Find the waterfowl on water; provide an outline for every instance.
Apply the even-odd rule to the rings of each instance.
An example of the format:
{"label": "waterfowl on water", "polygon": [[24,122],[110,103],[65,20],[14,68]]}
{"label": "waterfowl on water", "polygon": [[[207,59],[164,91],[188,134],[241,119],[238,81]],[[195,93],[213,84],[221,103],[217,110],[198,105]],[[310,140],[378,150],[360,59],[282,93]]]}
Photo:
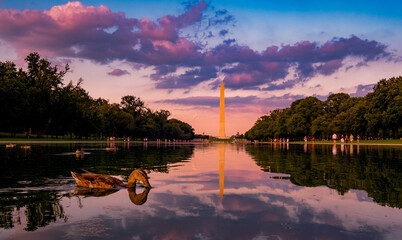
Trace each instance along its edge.
{"label": "waterfowl on water", "polygon": [[148,177],[145,171],[141,169],[134,169],[129,176],[128,182],[126,183],[114,177],[108,175],[92,173],[84,170],[86,172],[79,174],[80,173],[71,172],[72,176],[76,181],[78,186],[86,187],[91,188],[115,188],[124,187],[128,188],[135,187],[137,180],[141,181],[146,187],[151,188],[151,185],[149,184]]}
{"label": "waterfowl on water", "polygon": [[76,155],[84,154],[84,152],[85,154],[84,149],[80,148],[82,149],[77,149],[75,153],[76,153]]}
{"label": "waterfowl on water", "polygon": [[31,146],[27,145],[23,145],[25,146],[20,146],[20,148],[25,149],[31,149]]}
{"label": "waterfowl on water", "polygon": [[6,144],[6,148],[12,148],[16,146],[17,145],[13,144],[9,143],[11,144]]}
{"label": "waterfowl on water", "polygon": [[106,151],[117,151],[117,147],[106,147]]}

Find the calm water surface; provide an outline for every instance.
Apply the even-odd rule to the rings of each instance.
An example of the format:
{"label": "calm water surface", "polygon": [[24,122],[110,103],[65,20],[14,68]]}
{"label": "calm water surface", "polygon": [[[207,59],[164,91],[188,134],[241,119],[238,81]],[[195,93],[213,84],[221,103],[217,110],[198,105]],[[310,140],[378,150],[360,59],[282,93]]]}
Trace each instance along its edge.
{"label": "calm water surface", "polygon": [[[0,239],[402,239],[402,168],[401,147],[344,145],[246,145],[224,144],[195,145],[153,144],[117,144],[118,151],[105,151],[106,144],[31,144],[31,150],[24,150],[17,147],[10,149],[0,145]],[[113,189],[105,190],[78,188],[69,172],[85,170],[112,175],[125,180],[132,170],[140,167],[149,171],[151,191],[139,185],[134,189]],[[88,154],[76,156],[74,151],[82,146]]]}

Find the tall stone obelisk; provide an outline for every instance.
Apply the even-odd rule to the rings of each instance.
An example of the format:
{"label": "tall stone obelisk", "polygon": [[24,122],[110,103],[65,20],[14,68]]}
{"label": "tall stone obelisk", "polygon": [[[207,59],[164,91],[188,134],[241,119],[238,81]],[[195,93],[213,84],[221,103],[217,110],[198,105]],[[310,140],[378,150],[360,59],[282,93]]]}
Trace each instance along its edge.
{"label": "tall stone obelisk", "polygon": [[220,88],[220,119],[219,124],[220,122],[219,129],[219,137],[220,139],[224,139],[226,138],[225,131],[225,110],[224,93],[224,85],[222,81]]}

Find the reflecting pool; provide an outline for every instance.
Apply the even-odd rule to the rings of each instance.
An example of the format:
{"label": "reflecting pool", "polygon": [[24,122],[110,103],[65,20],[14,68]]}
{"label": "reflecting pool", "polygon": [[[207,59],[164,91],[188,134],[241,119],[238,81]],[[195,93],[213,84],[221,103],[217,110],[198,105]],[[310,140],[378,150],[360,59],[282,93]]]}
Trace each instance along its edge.
{"label": "reflecting pool", "polygon": [[[23,149],[18,145],[8,149],[4,144],[0,146],[0,239],[402,239],[402,168],[401,147],[389,146],[303,144],[228,144],[222,143],[189,145],[169,143],[116,143],[117,149],[107,149],[107,144],[91,143],[47,144],[34,143],[30,149]],[[153,189],[148,189],[139,184],[133,189],[98,189],[78,188],[69,171],[80,172],[84,169],[92,172],[113,175],[125,181],[134,168],[142,168],[148,172]],[[74,150],[83,148],[85,152],[77,155]]]}

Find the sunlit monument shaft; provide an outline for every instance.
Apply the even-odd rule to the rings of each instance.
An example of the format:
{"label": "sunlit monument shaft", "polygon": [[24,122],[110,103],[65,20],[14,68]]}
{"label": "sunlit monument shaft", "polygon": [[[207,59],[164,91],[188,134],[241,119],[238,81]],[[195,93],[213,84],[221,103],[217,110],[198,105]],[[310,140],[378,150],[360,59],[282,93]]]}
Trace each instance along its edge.
{"label": "sunlit monument shaft", "polygon": [[224,93],[224,85],[222,81],[220,89],[220,119],[219,134],[219,138],[222,139],[226,138],[225,133],[225,110]]}

